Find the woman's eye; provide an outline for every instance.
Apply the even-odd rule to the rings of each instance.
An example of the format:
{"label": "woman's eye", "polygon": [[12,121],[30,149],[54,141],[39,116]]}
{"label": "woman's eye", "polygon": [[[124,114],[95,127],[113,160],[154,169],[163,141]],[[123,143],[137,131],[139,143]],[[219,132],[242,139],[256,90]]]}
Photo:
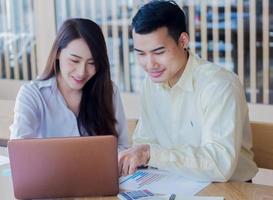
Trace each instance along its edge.
{"label": "woman's eye", "polygon": [[96,64],[92,62],[93,63],[88,63],[88,65],[93,66]]}
{"label": "woman's eye", "polygon": [[79,63],[79,61],[77,60],[71,60],[71,62],[75,63]]}

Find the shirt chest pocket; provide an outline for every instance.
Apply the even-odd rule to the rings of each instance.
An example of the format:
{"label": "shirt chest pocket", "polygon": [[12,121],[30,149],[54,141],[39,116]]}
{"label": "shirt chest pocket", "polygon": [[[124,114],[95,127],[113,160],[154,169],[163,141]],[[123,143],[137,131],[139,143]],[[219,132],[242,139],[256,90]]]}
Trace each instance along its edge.
{"label": "shirt chest pocket", "polygon": [[199,111],[197,107],[197,98],[195,93],[193,92],[181,92],[180,90],[180,93],[173,96],[172,100],[172,104],[171,123],[172,121],[171,128],[172,142],[177,145],[186,145],[199,146],[201,143],[201,128]]}
{"label": "shirt chest pocket", "polygon": [[173,138],[175,144],[178,145],[189,145],[198,146],[200,145],[202,136],[201,135],[201,129],[199,123],[195,120],[194,120],[189,119],[182,122],[181,120],[181,122],[177,128]]}

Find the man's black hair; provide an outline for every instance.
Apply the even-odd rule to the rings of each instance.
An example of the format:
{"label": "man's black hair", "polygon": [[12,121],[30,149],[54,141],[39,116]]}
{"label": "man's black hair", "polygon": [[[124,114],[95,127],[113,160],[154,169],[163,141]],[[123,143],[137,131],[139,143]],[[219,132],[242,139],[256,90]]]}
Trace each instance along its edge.
{"label": "man's black hair", "polygon": [[173,1],[160,0],[156,0],[148,3],[141,7],[138,11],[134,17],[132,21],[132,27],[136,33],[141,34],[147,34],[152,32],[159,28],[163,27],[167,27],[169,35],[177,42],[182,32],[187,32],[186,27],[186,20],[185,15],[182,9]]}

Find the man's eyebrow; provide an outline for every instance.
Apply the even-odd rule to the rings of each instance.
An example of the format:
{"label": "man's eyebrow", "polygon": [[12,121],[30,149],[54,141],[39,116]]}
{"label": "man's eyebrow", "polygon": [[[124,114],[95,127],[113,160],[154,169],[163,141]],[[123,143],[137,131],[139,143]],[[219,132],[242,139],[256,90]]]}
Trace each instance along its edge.
{"label": "man's eyebrow", "polygon": [[[158,51],[166,48],[164,47],[160,47],[156,48],[149,51],[152,52]],[[134,50],[141,53],[145,51],[140,50],[136,48],[134,48]]]}
{"label": "man's eyebrow", "polygon": [[136,48],[133,49],[138,52],[142,53],[145,52]]}
{"label": "man's eyebrow", "polygon": [[164,49],[165,49],[165,47],[161,46],[163,47],[159,47],[154,49],[149,52],[152,52],[158,51]]}

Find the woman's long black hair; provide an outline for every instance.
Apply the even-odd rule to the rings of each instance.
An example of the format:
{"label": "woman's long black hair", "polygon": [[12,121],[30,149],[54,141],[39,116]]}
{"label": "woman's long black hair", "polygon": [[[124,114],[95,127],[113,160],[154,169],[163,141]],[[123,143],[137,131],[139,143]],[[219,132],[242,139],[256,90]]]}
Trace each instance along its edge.
{"label": "woman's long black hair", "polygon": [[78,116],[78,125],[80,134],[85,136],[85,131],[81,131],[83,127],[89,135],[109,135],[109,134],[117,136],[117,132],[115,126],[116,122],[113,103],[113,87],[110,75],[110,68],[105,41],[100,27],[94,22],[88,19],[74,18],[65,21],[58,32],[49,56],[46,66],[40,78],[42,80],[48,79],[60,72],[59,66],[58,55],[62,49],[66,48],[70,42],[76,39],[83,39],[87,44],[93,57],[96,71],[96,73],[84,86],[82,90],[82,96],[80,104],[80,110]]}

